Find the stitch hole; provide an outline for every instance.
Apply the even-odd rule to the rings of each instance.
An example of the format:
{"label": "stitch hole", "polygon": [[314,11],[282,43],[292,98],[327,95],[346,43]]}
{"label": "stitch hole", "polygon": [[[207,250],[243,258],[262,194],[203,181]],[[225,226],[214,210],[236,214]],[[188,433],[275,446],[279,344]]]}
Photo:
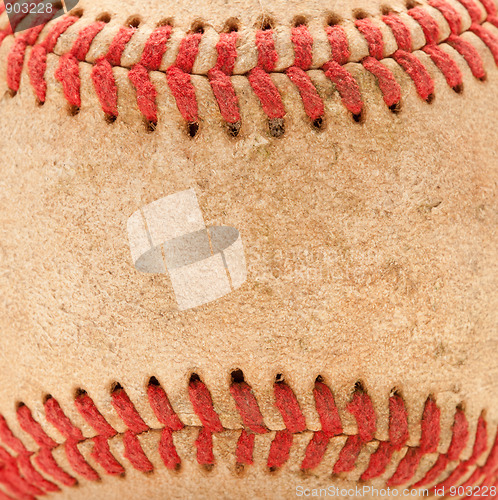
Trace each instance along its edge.
{"label": "stitch hole", "polygon": [[479,81],[483,82],[487,80],[487,75],[485,75],[481,77],[480,76]]}
{"label": "stitch hole", "polygon": [[302,16],[297,16],[294,18],[293,25],[294,27],[305,26],[307,25],[307,21],[305,17],[301,15]]}
{"label": "stitch hole", "polygon": [[460,94],[462,93],[464,88],[463,87],[463,83],[462,83],[452,87],[452,88],[455,93]]}
{"label": "stitch hole", "polygon": [[381,14],[386,16],[394,12],[394,10],[390,7],[386,5],[382,5],[380,8]]}
{"label": "stitch hole", "polygon": [[274,26],[274,22],[273,21],[270,17],[264,16],[263,15],[260,21],[260,29],[264,31],[272,30]]}
{"label": "stitch hole", "polygon": [[107,114],[105,116],[105,121],[109,124],[111,124],[115,122],[117,118],[115,115]]}
{"label": "stitch hole", "polygon": [[68,109],[68,114],[71,116],[75,116],[79,114],[80,110],[81,109],[77,106],[70,106]]}
{"label": "stitch hole", "polygon": [[244,382],[244,376],[242,370],[238,369],[237,369],[231,372],[231,378],[233,383],[240,383]]}
{"label": "stitch hole", "polygon": [[364,122],[364,113],[363,111],[357,114],[352,114],[352,117],[355,122],[359,124],[365,123]]}
{"label": "stitch hole", "polygon": [[245,468],[244,464],[240,463],[241,462],[236,462],[235,467],[235,472],[237,475],[241,475],[244,473],[245,469]]}
{"label": "stitch hole", "polygon": [[229,33],[234,32],[238,32],[239,30],[239,20],[236,18],[231,18],[227,20],[225,24],[224,31]]}
{"label": "stitch hole", "polygon": [[145,122],[146,126],[146,131],[150,133],[154,132],[156,130],[157,126],[157,121],[146,120]]}
{"label": "stitch hole", "polygon": [[168,26],[173,26],[173,19],[171,18],[166,18],[158,22],[157,25],[157,27]]}
{"label": "stitch hole", "polygon": [[154,386],[158,387],[161,385],[155,376],[151,376],[149,380],[147,385],[150,386]]}
{"label": "stitch hole", "polygon": [[138,16],[132,16],[126,21],[125,25],[131,28],[135,28],[135,29],[139,27],[141,23],[142,22],[140,17]]}
{"label": "stitch hole", "polygon": [[43,399],[43,403],[45,403],[51,399],[53,399],[53,396],[51,394],[47,394]]}
{"label": "stitch hole", "polygon": [[357,9],[353,11],[353,18],[359,20],[364,19],[369,17],[369,14],[365,11],[361,9]]}
{"label": "stitch hole", "polygon": [[283,383],[284,381],[284,375],[280,373],[276,375],[275,379],[275,383]]}
{"label": "stitch hole", "polygon": [[107,12],[100,14],[96,19],[97,22],[109,23],[111,20],[111,14]]}
{"label": "stitch hole", "polygon": [[269,125],[269,131],[271,136],[275,138],[278,138],[283,136],[285,132],[285,124],[283,118],[276,118],[272,119],[269,119],[268,123]]}
{"label": "stitch hole", "polygon": [[343,20],[340,16],[334,13],[330,13],[327,17],[327,25],[329,26],[333,26],[341,24]]}
{"label": "stitch hole", "polygon": [[189,380],[189,384],[191,384],[193,382],[200,382],[201,380],[198,374],[194,373],[192,373]]}
{"label": "stitch hole", "polygon": [[204,23],[201,21],[197,21],[192,24],[191,31],[192,33],[203,34],[204,34],[205,28]]}
{"label": "stitch hole", "polygon": [[430,94],[427,98],[426,101],[428,104],[432,104],[434,102],[435,96],[434,94]]}
{"label": "stitch hole", "polygon": [[315,383],[324,383],[324,378],[320,375],[318,375],[315,380]]}
{"label": "stitch hole", "polygon": [[111,384],[110,392],[113,393],[124,390],[120,383],[119,382],[115,382]]}
{"label": "stitch hole", "polygon": [[354,386],[354,392],[365,393],[366,393],[366,391],[364,383],[360,380],[356,382]]}
{"label": "stitch hole", "polygon": [[199,129],[199,125],[197,122],[193,122],[191,123],[187,123],[187,132],[190,137],[193,138],[198,134]]}
{"label": "stitch hole", "polygon": [[228,134],[233,137],[237,137],[239,134],[241,126],[241,122],[239,121],[237,122],[231,123],[227,123],[227,126]]}
{"label": "stitch hole", "polygon": [[393,104],[389,106],[389,110],[394,114],[396,114],[400,113],[401,109],[401,103],[399,100],[398,102]]}
{"label": "stitch hole", "polygon": [[417,7],[421,5],[420,4],[417,0],[407,0],[406,4],[406,8],[409,10]]}
{"label": "stitch hole", "polygon": [[79,8],[69,11],[69,15],[71,16],[80,18],[83,17],[84,12],[83,9]]}
{"label": "stitch hole", "polygon": [[37,106],[40,107],[42,107],[45,103],[45,101],[41,101],[40,99],[36,98],[36,102],[35,100]]}
{"label": "stitch hole", "polygon": [[74,398],[76,399],[80,397],[88,395],[87,394],[87,393],[84,389],[80,388],[77,388],[74,392]]}
{"label": "stitch hole", "polygon": [[17,95],[17,91],[10,89],[8,89],[5,94],[7,96],[11,98],[15,97]]}
{"label": "stitch hole", "polygon": [[321,116],[312,121],[312,125],[315,130],[320,131],[324,130],[325,126],[325,121],[323,117]]}

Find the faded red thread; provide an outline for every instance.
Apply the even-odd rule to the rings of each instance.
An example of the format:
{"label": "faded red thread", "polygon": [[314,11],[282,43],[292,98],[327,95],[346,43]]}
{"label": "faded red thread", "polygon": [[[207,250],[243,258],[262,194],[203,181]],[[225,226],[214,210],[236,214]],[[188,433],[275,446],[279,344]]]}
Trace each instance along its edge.
{"label": "faded red thread", "polygon": [[120,417],[127,426],[130,431],[137,434],[147,431],[149,428],[140,415],[126,393],[123,389],[118,389],[111,394],[113,406]]}
{"label": "faded red thread", "polygon": [[318,466],[322,460],[327,448],[330,438],[324,431],[318,431],[313,434],[313,436],[306,449],[305,456],[301,465],[301,470],[307,470],[312,469]]}
{"label": "faded red thread", "polygon": [[79,67],[79,62],[84,60],[92,42],[95,37],[105,26],[105,22],[95,22],[81,30],[70,51],[59,59],[59,64],[55,72],[55,78],[62,83],[64,94],[66,99],[70,105],[79,108],[81,105]]}
{"label": "faded red thread", "polygon": [[374,58],[379,60],[383,58],[384,48],[384,42],[382,33],[380,29],[368,18],[360,19],[355,21],[355,25],[357,28],[363,35],[367,42],[369,49],[370,56]]}
{"label": "faded red thread", "polygon": [[145,454],[141,446],[138,437],[131,431],[129,430],[124,433],[123,438],[124,450],[124,456],[128,459],[135,469],[144,472],[152,472],[154,468],[152,464]]}
{"label": "faded red thread", "polygon": [[119,475],[124,474],[125,470],[112,454],[107,439],[103,436],[97,436],[93,438],[93,449],[91,453],[92,458],[104,469],[107,474],[112,475]]}
{"label": "faded red thread", "polygon": [[4,484],[12,486],[15,490],[19,491],[23,495],[42,495],[43,491],[36,486],[29,483],[25,478],[21,477],[16,460],[4,449],[0,447],[0,470],[3,470],[3,477],[5,480]]}
{"label": "faded red thread", "polygon": [[356,391],[351,401],[347,406],[347,410],[355,417],[358,428],[358,434],[362,442],[367,442],[373,439],[376,429],[376,417],[372,402],[369,396],[364,392],[360,391]]}
{"label": "faded red thread", "polygon": [[293,441],[293,437],[291,433],[287,430],[283,430],[275,432],[275,437],[271,444],[267,465],[271,469],[276,469],[282,467],[289,458],[290,450]]}
{"label": "faded red thread", "polygon": [[326,76],[335,84],[344,105],[353,115],[360,115],[363,108],[363,103],[361,98],[361,94],[358,83],[354,78],[351,73],[338,63],[334,61],[328,61],[324,66]]}
{"label": "faded red thread", "polygon": [[403,21],[398,15],[389,14],[382,17],[383,22],[390,28],[395,38],[398,48],[405,51],[410,52],[412,51],[412,38],[411,33],[409,29]]}
{"label": "faded red thread", "polygon": [[292,433],[303,432],[306,428],[306,423],[305,418],[301,411],[296,397],[292,390],[287,384],[279,382],[274,383],[275,404],[281,414],[288,431]]}
{"label": "faded red thread", "polygon": [[469,30],[479,37],[485,44],[491,52],[494,58],[496,64],[498,65],[498,37],[490,31],[484,27],[478,24],[474,23]]}
{"label": "faded red thread", "polygon": [[61,490],[57,485],[46,479],[35,469],[31,462],[30,455],[26,454],[17,456],[17,463],[20,471],[23,476],[30,483],[34,485],[47,492],[56,492]]}
{"label": "faded red thread", "polygon": [[463,56],[471,70],[474,77],[480,79],[484,79],[486,76],[482,59],[475,47],[461,37],[451,35],[446,42]]}
{"label": "faded red thread", "polygon": [[96,471],[89,465],[79,450],[76,441],[72,440],[67,440],[64,446],[67,458],[69,463],[76,474],[78,474],[88,480],[95,481],[99,480],[100,478]]}
{"label": "faded red thread", "polygon": [[159,421],[167,428],[173,431],[177,431],[182,429],[184,425],[174,411],[165,392],[160,385],[149,384],[147,391],[149,403]]}
{"label": "faded red thread", "polygon": [[439,10],[447,22],[453,35],[459,35],[462,30],[462,21],[461,17],[457,11],[449,4],[444,0],[428,0],[429,5]]}
{"label": "faded red thread", "polygon": [[267,431],[258,403],[249,385],[244,382],[239,382],[231,384],[230,392],[235,401],[237,409],[245,427],[256,433],[266,433]]}
{"label": "faded red thread", "polygon": [[17,411],[17,415],[18,421],[22,429],[32,436],[35,441],[39,446],[44,447],[51,449],[56,447],[57,443],[51,438],[46,434],[39,423],[35,421],[29,408],[25,405],[21,405]]}
{"label": "faded red thread", "polygon": [[320,118],[324,115],[324,107],[323,102],[318,93],[309,76],[306,72],[312,64],[312,57],[313,39],[306,26],[303,25],[292,28],[291,39],[294,45],[295,58],[294,65],[286,70],[286,73],[289,78],[299,90],[305,111],[308,117],[312,120],[316,120]]}
{"label": "faded red thread", "polygon": [[204,383],[196,379],[192,379],[189,384],[189,394],[192,405],[196,414],[201,421],[203,426],[212,432],[222,432],[223,428],[218,415],[214,410],[210,393]]}
{"label": "faded red thread", "polygon": [[198,52],[202,34],[200,33],[194,33],[186,36],[181,42],[175,64],[169,67],[166,71],[167,82],[174,97],[179,111],[187,123],[195,123],[199,122],[197,101],[195,93],[195,89],[191,81],[191,75],[189,74],[192,70]]}
{"label": "faded red thread", "polygon": [[200,428],[198,436],[195,442],[197,449],[197,460],[200,465],[213,465],[215,461],[213,451],[213,439],[212,432],[206,427]]}
{"label": "faded red thread", "polygon": [[52,424],[65,438],[77,441],[82,441],[84,437],[80,429],[74,426],[69,419],[64,413],[58,402],[54,398],[50,397],[46,401],[44,405],[46,418],[48,422]]}
{"label": "faded red thread", "polygon": [[237,123],[241,120],[237,96],[230,78],[232,73],[237,55],[236,47],[238,36],[237,32],[222,33],[216,46],[218,56],[216,64],[208,73],[208,77],[222,116],[225,121],[229,123]]}
{"label": "faded red thread", "polygon": [[31,52],[28,62],[28,71],[31,84],[39,101],[45,103],[47,85],[44,76],[46,65],[47,54],[52,52],[59,37],[63,33],[73,24],[79,19],[73,16],[67,16],[58,21],[49,32],[46,37],[41,43],[34,46]]}
{"label": "faded red thread", "polygon": [[480,23],[482,14],[480,9],[474,0],[459,0],[459,4],[460,2],[465,8],[469,14],[473,23]]}
{"label": "faded red thread", "polygon": [[331,47],[331,60],[341,65],[345,64],[348,62],[350,55],[349,45],[346,33],[342,27],[338,25],[327,27],[326,31],[328,40]]}
{"label": "faded red thread", "polygon": [[136,28],[122,27],[115,36],[106,55],[97,60],[91,72],[91,76],[97,96],[103,110],[107,115],[116,117],[118,115],[117,104],[117,88],[112,69],[112,67],[120,64],[122,54],[127,44],[135,32]]}
{"label": "faded red thread", "polygon": [[278,55],[275,49],[273,37],[273,30],[260,30],[256,32],[256,45],[258,52],[258,66],[252,69],[248,75],[248,80],[251,86],[261,103],[264,113],[271,119],[282,119],[285,115],[285,109],[282,102],[281,97],[276,87],[268,73],[274,70],[275,65],[278,59]]}
{"label": "faded red thread", "polygon": [[361,480],[368,480],[377,477],[385,472],[385,470],[391,459],[392,455],[395,450],[401,450],[408,440],[409,436],[408,427],[408,415],[403,400],[400,396],[396,394],[390,397],[389,402],[390,415],[389,416],[389,441],[380,443],[376,451],[371,455],[368,467],[361,476]]}
{"label": "faded red thread", "polygon": [[157,92],[149,77],[149,71],[158,70],[172,31],[172,27],[167,25],[156,28],[147,41],[139,63],[134,66],[128,74],[128,77],[136,89],[137,95],[137,104],[140,111],[149,122],[154,124],[157,123],[157,109],[156,102]]}
{"label": "faded red thread", "polygon": [[337,474],[350,471],[354,469],[356,461],[361,450],[362,444],[362,440],[358,434],[348,437],[345,444],[341,450],[338,459],[333,468],[333,472]]}
{"label": "faded red thread", "polygon": [[434,83],[430,75],[422,63],[418,60],[416,56],[410,53],[398,49],[393,55],[393,57],[396,61],[406,72],[410,76],[414,83],[418,94],[424,100],[429,101],[434,92]]}
{"label": "faded red thread", "polygon": [[25,454],[29,453],[23,443],[13,434],[6,421],[4,417],[0,414],[0,440],[12,450],[19,454]]}
{"label": "faded red thread", "polygon": [[317,381],[313,390],[313,393],[317,412],[319,416],[322,430],[329,438],[337,435],[342,434],[343,430],[341,421],[332,392],[328,386],[322,382]]}
{"label": "faded red thread", "polygon": [[101,414],[90,397],[85,393],[78,395],[75,399],[75,406],[79,412],[90,426],[101,436],[108,438],[115,436],[117,432],[105,419]]}
{"label": "faded red thread", "polygon": [[486,20],[495,26],[498,27],[498,9],[494,1],[495,0],[480,0],[480,2],[484,7],[488,15]]}
{"label": "faded red thread", "polygon": [[253,464],[253,452],[254,448],[255,434],[249,433],[243,428],[240,435],[237,443],[236,452],[236,461],[241,464],[248,465]]}
{"label": "faded red thread", "polygon": [[163,428],[159,445],[159,452],[164,464],[167,468],[172,470],[176,469],[180,465],[181,461],[180,457],[179,457],[173,442],[173,435],[172,430],[168,428]]}
{"label": "faded red thread", "polygon": [[428,11],[420,7],[415,7],[415,8],[408,10],[408,14],[419,23],[422,28],[427,44],[437,44],[439,41],[440,32],[438,24],[436,20],[430,15]]}
{"label": "faded red thread", "polygon": [[443,74],[448,84],[454,89],[458,88],[462,85],[463,77],[460,69],[455,61],[443,50],[439,46],[433,45],[429,45],[423,48],[423,49],[430,57]]}
{"label": "faded red thread", "polygon": [[57,481],[67,486],[74,486],[77,482],[75,478],[71,476],[62,469],[57,463],[54,458],[50,449],[43,446],[35,457],[34,460],[37,466],[44,472],[55,479]]}
{"label": "faded red thread", "polygon": [[399,103],[401,99],[401,87],[395,79],[393,74],[386,66],[376,59],[372,57],[367,57],[362,62],[363,66],[377,78],[378,84],[383,96],[384,101],[388,107],[392,107]]}

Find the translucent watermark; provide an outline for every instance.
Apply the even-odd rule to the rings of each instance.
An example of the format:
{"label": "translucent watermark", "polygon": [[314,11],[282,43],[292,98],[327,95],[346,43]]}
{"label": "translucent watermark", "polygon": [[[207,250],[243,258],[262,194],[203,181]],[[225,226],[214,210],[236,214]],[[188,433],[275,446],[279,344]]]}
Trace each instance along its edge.
{"label": "translucent watermark", "polygon": [[388,487],[384,488],[376,488],[372,486],[365,485],[352,487],[340,487],[332,485],[326,488],[311,488],[300,486],[296,486],[296,496],[301,497],[333,497],[340,498],[369,497],[367,498],[377,497],[382,499],[391,497],[408,498],[412,498],[429,497],[429,489],[397,489]]}
{"label": "translucent watermark", "polygon": [[71,10],[78,4],[78,0],[4,0],[5,8],[13,33],[16,33],[42,25],[67,13]]}
{"label": "translucent watermark", "polygon": [[137,270],[148,273],[169,273],[178,304],[180,310],[189,309],[216,300],[244,284],[247,275],[245,259],[241,237],[237,229],[225,226],[215,226],[206,228],[194,189],[189,189],[165,197],[149,204],[134,213],[128,220],[127,226],[132,260]]}

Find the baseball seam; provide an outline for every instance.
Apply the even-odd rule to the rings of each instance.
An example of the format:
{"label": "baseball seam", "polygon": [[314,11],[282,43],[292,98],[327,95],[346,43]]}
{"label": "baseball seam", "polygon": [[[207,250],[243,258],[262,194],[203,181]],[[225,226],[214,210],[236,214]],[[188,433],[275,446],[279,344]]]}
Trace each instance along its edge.
{"label": "baseball seam", "polygon": [[[309,430],[297,399],[291,387],[277,377],[274,387],[275,405],[282,417],[285,428],[274,433],[267,459],[267,466],[270,471],[276,471],[285,465],[289,458],[295,434],[311,434],[300,467],[302,471],[310,471],[320,466],[332,438],[347,437],[331,472],[344,475],[356,470],[359,453],[373,443],[379,446],[371,453],[368,466],[361,474],[360,481],[368,481],[386,474],[396,452],[407,451],[385,482],[389,487],[408,486],[417,488],[430,486],[431,490],[445,486],[446,492],[451,486],[494,485],[498,484],[498,432],[492,446],[488,447],[488,427],[483,414],[479,417],[470,458],[464,459],[460,456],[470,441],[469,424],[462,406],[456,407],[450,445],[445,453],[438,453],[441,432],[440,411],[433,396],[427,398],[420,422],[421,436],[417,446],[409,445],[408,413],[401,395],[395,392],[389,398],[389,438],[384,441],[376,439],[377,419],[372,401],[362,384],[358,383],[346,409],[357,421],[357,434],[344,434],[342,421],[331,390],[318,376],[312,394],[321,425],[320,431]],[[179,469],[182,461],[175,446],[174,435],[186,427],[173,409],[165,392],[156,378],[152,377],[147,387],[148,401],[162,428],[153,430],[144,420],[122,386],[116,383],[111,392],[111,404],[128,429],[120,433],[111,426],[85,390],[78,390],[74,402],[78,412],[96,433],[93,437],[85,437],[80,429],[68,418],[55,398],[47,396],[44,405],[46,421],[62,435],[65,441],[58,443],[47,434],[26,405],[18,404],[17,415],[19,426],[37,443],[38,451],[30,451],[21,440],[13,434],[4,417],[0,415],[0,441],[5,447],[0,447],[0,482],[14,498],[28,499],[59,490],[61,486],[77,485],[76,475],[95,482],[100,476],[77,447],[90,439],[94,445],[90,457],[109,475],[125,475],[125,466],[116,459],[109,448],[109,440],[120,434],[124,447],[124,456],[133,468],[144,473],[151,473],[155,468],[139,442],[139,435],[152,431],[160,432],[159,453],[165,466],[171,470]],[[244,380],[242,371],[233,372],[230,392],[242,421],[239,438],[232,458],[239,470],[252,464],[256,436],[272,432],[267,427],[252,389]],[[225,430],[215,409],[207,386],[194,373],[189,380],[189,395],[194,411],[201,423],[195,443],[198,464],[209,471],[216,463],[213,447],[213,435],[222,440]],[[421,480],[414,480],[422,458],[429,454],[437,454],[437,459]],[[71,475],[59,465],[52,453],[61,446],[72,469]]]}
{"label": "baseball seam", "polygon": [[[355,20],[355,29],[368,45],[368,55],[358,61],[376,80],[386,105],[394,112],[399,112],[402,99],[402,90],[392,71],[385,63],[386,59],[394,60],[410,77],[420,98],[430,103],[434,97],[434,79],[417,55],[417,51],[427,54],[442,74],[450,87],[460,93],[463,88],[463,75],[455,59],[443,46],[448,45],[463,57],[475,78],[485,80],[486,72],[481,54],[464,33],[473,33],[489,48],[498,66],[498,38],[487,25],[498,27],[497,7],[493,0],[459,0],[471,20],[467,27],[462,14],[447,0],[429,0],[429,5],[409,8],[404,16],[391,12],[378,19],[365,17]],[[324,98],[310,76],[309,69],[321,70],[334,85],[345,107],[357,123],[363,119],[364,99],[360,85],[347,66],[353,59],[349,35],[344,26],[339,24],[329,26],[324,30],[331,54],[330,59],[317,67],[313,62],[314,37],[306,24],[298,24],[290,30],[290,43],[293,53],[293,63],[283,68],[276,68],[281,57],[276,49],[274,29],[270,25],[256,31],[251,51],[257,54],[257,63],[243,74],[256,95],[267,118],[271,135],[278,137],[284,133],[285,106],[277,86],[270,75],[283,72],[298,89],[305,113],[314,127],[322,128],[325,116]],[[62,54],[55,51],[59,38],[79,19],[74,16],[64,16],[52,25],[40,42],[44,25],[36,26],[17,35],[7,57],[7,84],[13,96],[19,89],[24,67],[39,103],[45,103],[47,88],[45,77],[48,54],[55,54],[60,58],[54,76],[60,83],[72,113],[77,113],[81,106],[79,62],[92,63],[91,78],[96,95],[107,120],[112,123],[118,116],[118,89],[112,67],[124,67],[121,60],[126,47],[137,31],[136,27],[124,26],[113,36],[105,54],[92,61],[87,58],[94,37],[106,31],[105,21],[92,22],[80,29],[69,51]],[[189,135],[196,136],[201,120],[195,88],[191,78],[203,35],[203,30],[186,34],[180,41],[175,61],[164,70],[162,61],[171,44],[173,29],[171,25],[160,25],[152,32],[145,43],[139,61],[129,69],[128,76],[136,91],[136,103],[150,130],[154,130],[158,124],[157,91],[149,72],[163,72],[178,109],[186,124]],[[231,80],[238,57],[237,46],[240,35],[236,30],[218,34],[215,64],[205,72],[222,117],[231,135],[236,136],[240,131],[241,117],[238,97]],[[425,44],[415,47],[412,25],[404,18],[408,16],[423,32]],[[0,43],[13,32],[10,23],[0,34]],[[433,15],[436,10],[443,16],[446,27]],[[395,50],[388,49],[389,37],[395,40]],[[24,61],[29,46],[33,46],[25,66]]]}

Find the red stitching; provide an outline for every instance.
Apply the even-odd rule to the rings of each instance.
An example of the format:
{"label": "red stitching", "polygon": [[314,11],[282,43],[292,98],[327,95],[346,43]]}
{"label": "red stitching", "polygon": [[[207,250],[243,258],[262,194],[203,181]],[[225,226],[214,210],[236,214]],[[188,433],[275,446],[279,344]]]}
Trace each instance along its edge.
{"label": "red stitching", "polygon": [[[247,75],[250,85],[261,103],[263,111],[270,120],[281,120],[274,125],[281,128],[275,135],[282,133],[285,109],[279,92],[270,75],[275,69],[278,58],[272,29],[256,31],[256,48],[258,52],[258,63]],[[223,119],[232,126],[230,130],[237,136],[241,120],[238,98],[231,80],[237,53],[238,33],[221,33],[216,48],[218,57],[215,66],[208,71],[207,75]],[[148,72],[159,70],[172,30],[171,26],[162,26],[155,29],[146,42],[140,61],[127,74],[136,89],[138,108],[153,128],[157,122],[157,92]],[[306,71],[311,68],[313,56],[313,39],[306,25],[292,27],[291,36],[295,56],[293,65],[282,70],[297,87],[306,114],[315,125],[321,125],[324,114],[324,103]],[[175,63],[165,70],[167,81],[182,117],[191,125],[199,122],[198,104],[191,76],[202,33],[193,33],[185,36],[181,42]],[[351,55],[347,35],[342,26],[328,26],[326,32],[331,49],[331,59],[321,68],[334,84],[345,106],[357,119],[363,108],[361,92],[357,81],[345,67]],[[137,29],[123,26],[116,34],[110,45],[106,55],[94,62],[91,74],[94,88],[104,113],[113,121],[118,115],[118,90],[113,73],[113,66],[119,66],[122,53]],[[84,60],[94,37],[105,27],[103,22],[95,22],[81,29],[69,52],[60,56],[55,76],[62,84],[65,97],[71,106],[79,108],[81,104],[79,62]],[[379,61],[383,58],[384,42],[382,31],[369,19],[358,19],[354,24],[368,43],[370,56],[362,61],[363,66],[376,77],[386,104],[394,110],[402,97],[400,87],[391,71]],[[394,13],[381,17],[385,24],[391,28],[399,49],[391,56],[411,77],[421,98],[430,101],[434,90],[432,78],[422,63],[412,52],[411,32],[400,16]],[[438,23],[426,8],[417,7],[407,10],[409,15],[421,25],[427,42],[421,49],[428,54],[455,91],[462,88],[462,74],[454,59],[439,46],[441,34]],[[78,18],[67,16],[56,22],[44,41],[33,46],[27,67],[30,82],[39,101],[45,103],[47,86],[44,78],[47,54],[54,51],[56,41]],[[475,47],[460,36],[463,21],[457,10],[445,0],[431,0],[430,5],[439,10],[450,26],[451,34],[446,42],[462,55],[476,78],[485,79],[483,60]],[[497,8],[492,0],[481,1],[488,17],[483,20],[481,10],[474,0],[461,0],[461,4],[467,9],[472,20],[469,30],[485,42],[498,65],[498,37],[485,27],[485,21],[498,26]],[[34,44],[42,29],[41,25],[26,31],[17,37],[7,56],[7,83],[12,92],[16,92],[19,88],[26,48]],[[13,33],[9,24],[0,33],[0,42]],[[24,14],[13,20],[15,26],[22,18]]]}
{"label": "red stitching", "polygon": [[[434,465],[414,487],[434,483],[456,461],[458,466],[437,487],[457,485],[488,449],[488,435],[486,422],[483,416],[479,417],[471,458],[458,462],[469,436],[467,419],[462,409],[458,408],[455,413],[450,446],[445,454],[440,454]],[[0,440],[17,453],[16,458],[0,447],[0,482],[17,498],[32,498],[49,491],[58,491],[58,486],[43,478],[30,462],[30,454],[20,440],[12,434],[4,418],[0,417]],[[354,470],[358,456],[364,445],[375,441],[376,417],[372,401],[361,385],[354,393],[346,408],[356,419],[358,432],[348,436],[333,467],[334,473],[344,473]],[[274,384],[275,404],[284,419],[285,429],[276,432],[271,444],[267,464],[272,470],[282,467],[289,459],[294,434],[306,431],[306,422],[294,392],[286,383],[279,382]],[[341,420],[331,391],[322,381],[316,381],[313,393],[322,429],[313,432],[300,467],[304,470],[313,469],[321,463],[330,440],[334,436],[343,435]],[[423,455],[437,452],[441,428],[439,408],[431,396],[426,402],[421,420],[421,439],[418,447],[408,447],[405,455],[386,484],[392,487],[411,482]],[[238,440],[235,456],[237,463],[249,466],[253,461],[255,434],[267,432],[257,401],[249,385],[244,381],[232,383],[230,390],[244,425]],[[213,433],[224,431],[216,412],[208,388],[198,377],[192,376],[188,387],[193,409],[203,423],[196,441],[198,464],[210,467],[214,465]],[[400,395],[396,394],[389,399],[389,440],[380,442],[361,478],[365,481],[382,475],[391,461],[394,450],[405,448],[408,438],[408,421],[406,407]],[[154,468],[140,444],[138,434],[150,431],[123,388],[118,385],[111,395],[111,400],[118,414],[129,429],[122,434],[125,456],[136,470],[152,472]],[[177,469],[181,461],[174,444],[173,433],[180,430],[183,426],[158,381],[152,378],[147,391],[149,403],[163,426],[158,451],[167,469]],[[63,444],[68,460],[75,474],[90,480],[99,480],[98,474],[84,458],[78,448],[78,441],[84,440],[83,434],[64,413],[55,399],[49,397],[44,404],[46,419],[66,439]],[[88,395],[81,390],[75,399],[76,407],[93,428],[105,433],[91,438],[94,444],[91,456],[109,475],[124,474],[124,469],[110,452],[108,438],[116,433],[98,411]],[[21,427],[33,437],[40,447],[34,458],[35,466],[60,483],[68,486],[76,484],[76,479],[63,470],[55,461],[52,451],[58,444],[48,436],[26,406],[21,405],[17,412]],[[498,470],[498,433],[484,464],[476,468],[461,486],[477,484],[494,484]]]}

